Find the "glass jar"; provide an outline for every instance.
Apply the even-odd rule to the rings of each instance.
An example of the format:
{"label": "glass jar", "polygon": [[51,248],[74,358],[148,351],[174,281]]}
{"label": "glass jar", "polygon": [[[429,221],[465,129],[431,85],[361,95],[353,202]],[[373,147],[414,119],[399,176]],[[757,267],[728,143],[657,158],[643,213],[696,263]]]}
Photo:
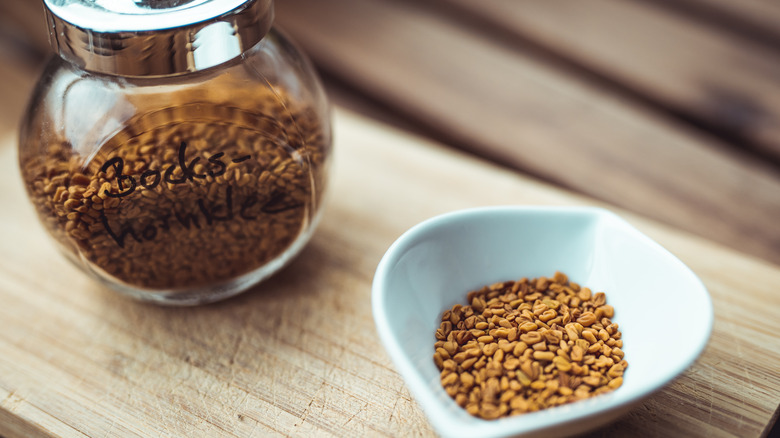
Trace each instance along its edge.
{"label": "glass jar", "polygon": [[273,0],[136,0],[123,2],[94,0],[45,0],[51,42],[58,55],[48,64],[34,92],[20,132],[19,157],[24,184],[42,222],[66,255],[84,270],[116,290],[141,299],[173,304],[198,304],[238,294],[277,271],[301,250],[312,234],[319,217],[327,181],[331,149],[330,121],[326,99],[320,82],[303,54],[272,26]]}

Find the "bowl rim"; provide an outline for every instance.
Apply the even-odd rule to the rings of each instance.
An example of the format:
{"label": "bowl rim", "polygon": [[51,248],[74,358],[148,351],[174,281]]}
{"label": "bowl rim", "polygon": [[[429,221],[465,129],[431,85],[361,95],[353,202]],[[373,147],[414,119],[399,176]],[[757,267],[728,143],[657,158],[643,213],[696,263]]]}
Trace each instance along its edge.
{"label": "bowl rim", "polygon": [[[387,249],[377,266],[372,282],[372,312],[380,340],[404,383],[418,403],[436,432],[448,436],[465,436],[504,437],[541,431],[579,421],[593,415],[616,411],[622,407],[632,407],[653,393],[663,388],[692,365],[708,345],[714,322],[713,304],[708,290],[698,276],[676,256],[612,211],[600,207],[578,206],[498,205],[455,210],[434,216],[416,224],[400,235]],[[407,249],[428,232],[453,221],[468,219],[472,216],[507,214],[522,216],[542,214],[557,214],[574,215],[611,221],[613,225],[622,227],[662,256],[669,258],[690,275],[698,287],[703,312],[701,316],[706,322],[701,326],[700,339],[693,350],[660,378],[629,393],[617,391],[574,403],[513,417],[506,417],[495,420],[483,420],[463,412],[467,417],[453,414],[429,388],[430,383],[425,380],[422,373],[405,354],[391,328],[387,313],[383,311],[383,304],[388,294],[387,283],[391,270]],[[565,418],[549,421],[556,414],[563,414]]]}

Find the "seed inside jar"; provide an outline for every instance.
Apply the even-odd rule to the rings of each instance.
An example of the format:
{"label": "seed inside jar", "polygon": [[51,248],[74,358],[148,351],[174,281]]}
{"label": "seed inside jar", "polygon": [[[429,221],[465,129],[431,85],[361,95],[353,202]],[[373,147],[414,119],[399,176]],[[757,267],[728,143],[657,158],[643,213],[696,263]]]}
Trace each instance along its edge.
{"label": "seed inside jar", "polygon": [[565,274],[557,271],[554,276],[496,283],[468,293],[466,305],[457,304],[442,314],[440,326],[436,329],[433,359],[441,374],[441,382],[446,392],[470,414],[487,420],[536,411],[585,399],[615,390],[622,385],[624,371],[628,365],[622,352],[623,342],[617,324],[612,322],[614,308],[606,303],[606,296],[603,292],[593,293],[590,289],[569,281]]}
{"label": "seed inside jar", "polygon": [[256,90],[249,104],[239,107],[228,102],[197,100],[140,113],[89,156],[79,152],[80,147],[60,138],[38,148],[44,153],[20,156],[23,177],[31,198],[46,227],[70,254],[87,259],[94,268],[128,285],[146,289],[172,290],[219,283],[260,268],[287,250],[311,223],[325,186],[326,166],[330,144],[314,109],[292,102],[279,90]]}

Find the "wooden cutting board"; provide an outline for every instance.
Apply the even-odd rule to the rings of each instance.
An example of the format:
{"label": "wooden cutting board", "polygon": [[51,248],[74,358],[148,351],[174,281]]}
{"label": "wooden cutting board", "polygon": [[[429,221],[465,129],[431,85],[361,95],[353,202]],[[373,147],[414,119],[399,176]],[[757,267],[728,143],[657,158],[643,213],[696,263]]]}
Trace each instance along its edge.
{"label": "wooden cutting board", "polygon": [[[591,205],[595,203],[468,156],[389,129],[342,110],[335,111],[336,153],[332,182],[323,221],[310,244],[288,268],[250,292],[218,304],[191,308],[163,308],[128,300],[98,285],[64,260],[46,236],[26,200],[16,168],[15,137],[0,138],[0,206],[0,420],[0,434],[6,438],[47,436],[188,436],[431,436],[432,430],[379,344],[370,311],[370,284],[376,264],[392,241],[410,226],[433,215],[461,208],[500,204]],[[702,357],[678,379],[617,422],[596,432],[595,436],[724,436],[757,437],[766,431],[778,409],[780,348],[780,268],[630,215],[616,211],[684,260],[702,279],[713,297],[716,317],[713,335]]]}

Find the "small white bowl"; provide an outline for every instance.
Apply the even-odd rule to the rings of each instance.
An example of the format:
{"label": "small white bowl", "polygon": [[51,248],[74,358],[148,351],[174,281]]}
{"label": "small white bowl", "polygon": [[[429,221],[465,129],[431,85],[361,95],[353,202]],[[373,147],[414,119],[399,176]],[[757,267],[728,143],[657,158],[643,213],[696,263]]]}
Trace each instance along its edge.
{"label": "small white bowl", "polygon": [[[508,206],[470,209],[437,216],[413,227],[392,244],[378,265],[372,287],[373,314],[380,338],[399,372],[438,434],[447,437],[559,436],[581,433],[610,422],[668,383],[690,366],[704,348],[709,338],[713,322],[712,304],[707,291],[696,275],[677,258],[613,213],[594,208],[519,207]],[[567,274],[571,280],[598,292],[605,292],[623,336],[625,358],[628,363],[623,385],[613,392],[586,400],[537,412],[489,421],[471,416],[447,395],[440,384],[439,372],[433,361],[435,334],[442,312],[457,303],[465,304],[468,292],[496,282],[553,275],[557,270]]]}

